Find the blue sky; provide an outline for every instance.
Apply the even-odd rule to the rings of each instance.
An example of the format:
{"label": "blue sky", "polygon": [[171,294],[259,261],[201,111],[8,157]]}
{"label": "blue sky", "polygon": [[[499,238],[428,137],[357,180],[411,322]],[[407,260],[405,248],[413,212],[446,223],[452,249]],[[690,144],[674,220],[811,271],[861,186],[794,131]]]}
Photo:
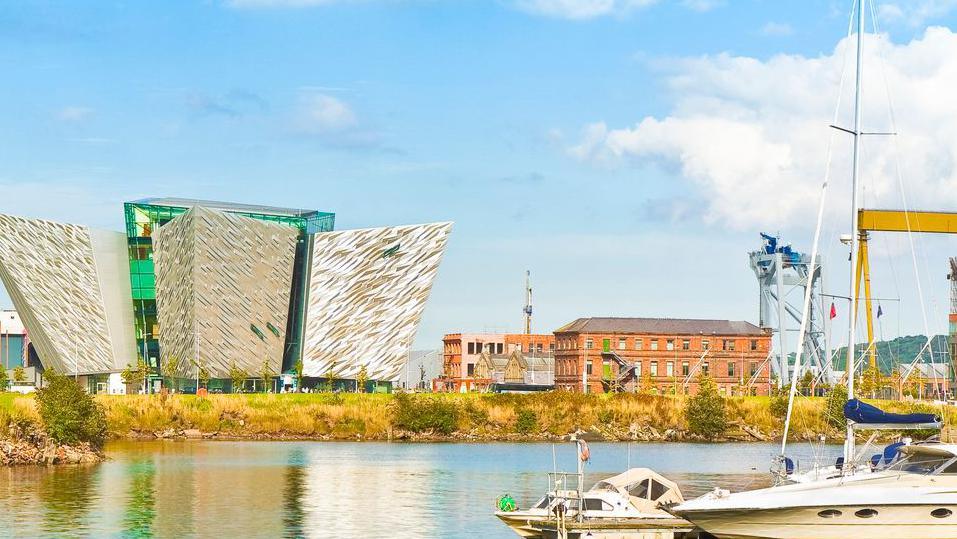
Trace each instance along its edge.
{"label": "blue sky", "polygon": [[[694,123],[720,109],[717,119],[756,117],[764,123],[793,107],[774,91],[741,98],[748,89],[806,70],[831,57],[845,33],[850,1],[457,0],[200,0],[168,2],[28,2],[0,7],[0,69],[3,75],[0,140],[0,210],[4,212],[121,230],[123,201],[150,196],[180,196],[314,208],[337,213],[337,229],[452,219],[456,226],[415,346],[436,347],[445,331],[519,330],[524,270],[531,269],[536,298],[535,330],[549,331],[577,317],[596,315],[706,317],[757,320],[756,285],[747,264],[747,251],[758,247],[758,231],[781,231],[798,246],[809,250],[813,214],[791,199],[813,200],[820,178],[791,171],[785,184],[807,186],[791,194],[734,179],[736,171],[765,170],[766,162],[725,171],[698,164],[695,152],[708,152],[683,140],[701,132]],[[893,68],[911,50],[949,50],[957,3],[948,0],[877,2]],[[952,243],[936,238],[925,245],[931,330],[940,331],[946,310],[945,256]],[[902,302],[891,333],[922,332],[922,316]],[[720,202],[740,197],[773,206],[779,195],[790,210],[754,212]],[[830,107],[839,93],[831,78],[805,82]],[[826,132],[830,114],[811,107],[793,111]],[[886,258],[904,268],[911,258],[899,240],[889,240]],[[766,153],[759,145],[728,142],[731,157]],[[845,263],[834,254],[834,287],[844,284]],[[900,293],[900,266],[893,274],[874,270]],[[803,155],[797,142],[775,140],[771,149],[792,143],[788,155]],[[927,37],[928,25],[947,30],[936,42]],[[823,153],[806,162],[823,167]],[[906,79],[900,93],[909,98]]]}

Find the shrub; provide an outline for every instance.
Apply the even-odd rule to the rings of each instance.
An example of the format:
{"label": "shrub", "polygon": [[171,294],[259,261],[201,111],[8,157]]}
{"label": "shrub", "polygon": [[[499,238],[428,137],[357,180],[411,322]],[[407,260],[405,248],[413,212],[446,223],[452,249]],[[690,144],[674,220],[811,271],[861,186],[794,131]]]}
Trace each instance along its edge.
{"label": "shrub", "polygon": [[835,385],[827,398],[824,411],[826,424],[837,429],[842,429],[846,426],[846,422],[843,411],[844,406],[847,400],[848,394],[846,387],[842,385]]}
{"label": "shrub", "polygon": [[538,430],[538,420],[535,411],[524,409],[517,412],[516,431],[521,434],[529,434]]}
{"label": "shrub", "polygon": [[447,435],[454,432],[458,419],[458,410],[454,403],[444,399],[439,398],[417,397],[403,393],[395,394],[393,402],[393,424],[397,427],[413,432],[434,431]]}
{"label": "shrub", "polygon": [[773,417],[781,419],[786,418],[789,399],[789,389],[785,388],[774,390],[769,405],[769,410]]}
{"label": "shrub", "polygon": [[45,374],[46,387],[37,389],[35,395],[38,411],[48,436],[55,442],[61,444],[74,444],[86,441],[96,448],[101,448],[107,436],[107,423],[105,414],[101,406],[94,401],[92,396],[83,390],[77,382],[66,376],[48,370]]}
{"label": "shrub", "polygon": [[685,414],[690,432],[703,436],[708,439],[713,439],[726,431],[728,427],[727,413],[725,400],[719,393],[714,380],[703,374],[699,379],[698,391],[696,395],[688,399],[685,409]]}
{"label": "shrub", "polygon": [[6,370],[3,366],[0,366],[0,392],[5,392],[8,387],[9,379]]}

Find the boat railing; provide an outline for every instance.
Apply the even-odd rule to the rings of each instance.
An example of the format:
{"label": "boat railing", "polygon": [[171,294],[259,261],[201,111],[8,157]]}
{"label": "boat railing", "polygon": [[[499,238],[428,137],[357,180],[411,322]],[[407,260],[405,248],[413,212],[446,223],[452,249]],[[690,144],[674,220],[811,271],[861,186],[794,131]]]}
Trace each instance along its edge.
{"label": "boat railing", "polygon": [[[548,505],[554,509],[550,513],[549,519],[563,519],[570,516],[580,520],[584,487],[584,474],[572,472],[547,472],[549,491],[553,493]],[[562,502],[564,511],[560,512],[554,510],[555,502]]]}

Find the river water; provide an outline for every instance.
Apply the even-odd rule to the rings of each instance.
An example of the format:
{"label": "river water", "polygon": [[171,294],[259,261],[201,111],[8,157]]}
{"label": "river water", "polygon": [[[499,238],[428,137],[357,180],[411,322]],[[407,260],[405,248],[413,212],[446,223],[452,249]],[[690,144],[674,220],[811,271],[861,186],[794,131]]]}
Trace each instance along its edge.
{"label": "river water", "polygon": [[[346,442],[275,442],[161,441],[111,443],[107,448],[108,462],[86,467],[21,467],[0,469],[0,537],[220,537],[425,538],[515,538],[493,515],[495,499],[508,491],[524,507],[539,497],[547,488],[545,473],[553,469],[553,451],[559,470],[575,471],[575,450],[573,444],[525,444],[511,443],[451,444]],[[777,448],[769,444],[593,443],[586,476],[588,484],[632,466],[647,466],[678,482],[686,498],[697,495],[719,485],[737,490],[767,485],[768,465]],[[808,461],[810,448],[796,447]]]}

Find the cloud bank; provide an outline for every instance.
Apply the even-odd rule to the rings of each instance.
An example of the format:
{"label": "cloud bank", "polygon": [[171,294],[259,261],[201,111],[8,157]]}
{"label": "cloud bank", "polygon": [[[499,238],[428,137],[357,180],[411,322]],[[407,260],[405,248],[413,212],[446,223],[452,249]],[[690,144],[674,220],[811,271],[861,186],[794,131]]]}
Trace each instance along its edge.
{"label": "cloud bank", "polygon": [[[614,127],[601,120],[584,127],[578,143],[568,148],[570,154],[581,160],[603,166],[628,163],[655,164],[673,172],[678,189],[701,201],[700,214],[706,222],[740,229],[812,226],[824,173],[827,142],[840,83],[846,40],[840,41],[831,53],[818,57],[779,55],[766,60],[724,54],[677,60],[665,81],[675,100],[671,112],[663,117],[646,117],[631,126]],[[888,131],[890,126],[885,85],[896,104],[898,137],[865,137],[862,179],[865,206],[901,208],[894,145],[899,148],[910,208],[957,209],[957,101],[951,97],[957,84],[957,34],[945,28],[928,28],[923,35],[906,44],[895,44],[868,34],[865,47],[865,131]],[[851,137],[837,133],[834,144],[832,213],[846,209]],[[850,126],[850,78],[845,88],[840,125]],[[886,69],[880,69],[882,55],[886,60]],[[854,67],[848,59],[849,78]]]}

